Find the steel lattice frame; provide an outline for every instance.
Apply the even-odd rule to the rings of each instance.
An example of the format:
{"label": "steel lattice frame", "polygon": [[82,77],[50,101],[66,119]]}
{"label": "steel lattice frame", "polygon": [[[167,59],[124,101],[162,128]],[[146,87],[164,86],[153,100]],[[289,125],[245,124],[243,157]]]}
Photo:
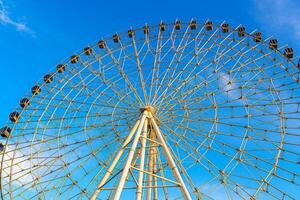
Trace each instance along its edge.
{"label": "steel lattice frame", "polygon": [[[189,23],[172,23],[133,29],[123,34],[117,34],[112,38],[105,38],[64,62],[60,69],[49,73],[48,79],[39,82],[40,90],[37,95],[27,95],[30,105],[17,109],[18,114],[16,122],[8,122],[6,126],[11,128],[10,137],[2,139],[4,146],[1,165],[1,199],[100,199],[117,198],[116,188],[123,188],[121,199],[143,198],[152,199],[190,199],[183,194],[183,184],[192,199],[296,199],[300,194],[300,157],[299,122],[300,98],[298,57],[289,56],[285,45],[270,48],[270,39],[254,32],[241,34],[241,26],[225,29],[224,24],[214,25],[209,21],[197,24],[193,20]],[[179,177],[184,181],[182,185],[174,172],[174,167],[178,170]],[[113,161],[118,157],[115,167],[109,171]],[[174,166],[168,159],[166,152],[172,157]],[[122,176],[124,180],[124,187],[119,185]],[[104,180],[104,176],[108,171],[110,176]],[[124,175],[127,163],[128,173]],[[134,135],[128,139],[130,131]],[[131,153],[132,159],[128,161]]]}

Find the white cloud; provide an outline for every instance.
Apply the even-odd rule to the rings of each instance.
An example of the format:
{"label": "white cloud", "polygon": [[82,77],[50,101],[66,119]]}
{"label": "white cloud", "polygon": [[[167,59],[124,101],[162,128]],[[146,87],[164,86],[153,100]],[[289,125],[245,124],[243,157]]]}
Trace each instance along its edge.
{"label": "white cloud", "polygon": [[227,74],[223,72],[220,71],[219,74],[219,83],[218,81],[219,86],[223,91],[224,93],[228,95],[228,97],[232,99],[236,99],[240,97],[240,95],[237,89],[238,87],[235,82],[235,79],[231,77]]}
{"label": "white cloud", "polygon": [[298,0],[253,0],[257,12],[253,13],[256,18],[264,25],[275,30],[280,31],[288,31],[288,33],[291,33],[295,35],[293,36],[299,37],[300,35],[300,17],[299,19],[300,11],[300,5]]}
{"label": "white cloud", "polygon": [[34,35],[34,32],[23,22],[19,22],[15,20],[10,17],[6,7],[3,2],[4,1],[0,0],[0,23],[14,26],[18,31],[23,32],[30,33],[28,34]]}
{"label": "white cloud", "polygon": [[[12,179],[15,180],[19,180],[18,184],[26,184],[33,181],[33,176],[29,173],[28,172],[30,168],[30,163],[29,156],[25,156],[24,157],[23,152],[19,151],[14,152],[12,148],[8,147],[7,146],[6,151],[7,152],[5,155],[2,170],[2,172],[5,178],[3,179],[9,179],[11,173],[12,175]],[[18,163],[14,165],[11,164],[14,163]],[[25,149],[28,150],[28,148]]]}

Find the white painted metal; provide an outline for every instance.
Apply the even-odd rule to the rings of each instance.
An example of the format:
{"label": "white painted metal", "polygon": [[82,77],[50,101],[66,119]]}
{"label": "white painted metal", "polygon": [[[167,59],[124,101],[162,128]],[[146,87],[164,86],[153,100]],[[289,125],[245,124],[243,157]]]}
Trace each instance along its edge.
{"label": "white painted metal", "polygon": [[188,191],[182,178],[176,165],[168,148],[163,137],[157,124],[155,121],[155,120],[151,113],[149,113],[150,119],[150,121],[155,131],[157,137],[159,141],[162,145],[162,148],[169,165],[172,170],[173,174],[177,181],[178,182],[180,183],[180,189],[183,195],[185,200],[190,200],[192,199]]}
{"label": "white painted metal", "polygon": [[114,159],[112,163],[102,179],[97,188],[98,188],[94,193],[90,200],[94,200],[96,199],[98,195],[101,190],[101,189],[108,179],[112,173],[117,163],[122,155],[124,151],[126,146],[127,146],[135,132],[137,128],[140,123],[140,120],[138,120],[130,132],[128,136],[122,146],[122,147]]}
{"label": "white painted metal", "polygon": [[[123,169],[122,176],[118,185],[117,189],[113,198],[115,200],[119,200],[125,185],[125,183],[129,175],[134,155],[136,155],[136,149],[139,141],[141,141],[140,157],[140,161],[138,178],[137,185],[136,200],[141,200],[142,198],[143,184],[145,160],[145,150],[146,145],[147,137],[150,139],[150,145],[148,158],[148,169],[147,176],[148,174],[146,199],[151,200],[153,192],[153,199],[158,199],[157,188],[157,178],[156,174],[157,168],[156,156],[157,152],[157,148],[152,146],[156,143],[152,142],[158,140],[158,142],[162,148],[163,152],[181,191],[183,195],[185,200],[191,200],[191,197],[185,185],[177,167],[167,146],[165,141],[155,120],[153,116],[149,111],[145,110],[142,115],[141,119],[137,121],[123,145],[121,150],[117,155],[112,164],[105,174],[98,187],[91,199],[92,200],[96,199],[101,189],[108,179],[112,173],[112,172],[123,153],[125,148],[134,136],[134,139],[126,161],[125,165]],[[153,130],[147,130],[150,123]],[[148,131],[149,131],[149,136],[147,136]]]}
{"label": "white painted metal", "polygon": [[146,114],[148,113],[144,112],[141,119],[140,123],[133,142],[132,145],[132,146],[129,152],[127,160],[123,169],[123,172],[118,186],[117,189],[116,193],[114,197],[114,200],[119,200],[124,186],[125,184],[126,179],[128,175],[128,174],[132,161],[135,151],[136,148],[141,135],[142,129],[145,123],[145,120],[147,116]]}
{"label": "white painted metal", "polygon": [[136,200],[141,200],[142,198],[143,182],[144,172],[143,174],[145,159],[145,154],[146,140],[148,129],[148,119],[146,119],[144,125],[143,131],[141,139],[141,143],[140,158],[140,163],[139,170],[140,168],[138,179],[138,186],[136,194]]}
{"label": "white painted metal", "polygon": [[[157,173],[157,154],[158,152],[156,147],[154,148],[153,163],[153,174],[156,175]],[[157,177],[155,176],[152,178],[154,179],[153,188],[153,196],[154,200],[158,200],[158,194],[157,181]]]}
{"label": "white painted metal", "polygon": [[[153,175],[152,177],[153,171],[153,153],[154,155],[153,148],[153,143],[151,140],[150,144],[150,148],[148,152],[149,156],[148,170],[150,173],[148,175],[148,180],[147,187],[148,187],[147,189],[146,200],[151,200],[152,193],[152,189]],[[153,139],[153,135],[154,133],[151,129],[150,134],[150,136],[149,136],[152,141]]]}

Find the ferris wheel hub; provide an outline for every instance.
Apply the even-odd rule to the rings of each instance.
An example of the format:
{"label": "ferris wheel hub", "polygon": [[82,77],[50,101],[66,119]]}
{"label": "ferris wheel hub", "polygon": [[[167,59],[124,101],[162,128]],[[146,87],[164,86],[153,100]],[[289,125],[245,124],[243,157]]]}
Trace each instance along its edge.
{"label": "ferris wheel hub", "polygon": [[140,109],[140,112],[143,113],[144,111],[148,111],[149,112],[153,115],[155,115],[156,111],[156,108],[153,106],[147,106],[145,107]]}

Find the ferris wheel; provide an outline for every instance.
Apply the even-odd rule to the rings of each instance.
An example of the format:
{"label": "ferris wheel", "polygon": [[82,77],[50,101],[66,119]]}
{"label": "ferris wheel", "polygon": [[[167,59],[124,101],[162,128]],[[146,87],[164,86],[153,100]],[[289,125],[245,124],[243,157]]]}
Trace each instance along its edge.
{"label": "ferris wheel", "polygon": [[1,129],[2,141],[0,145],[1,155],[1,195],[2,199],[153,199],[252,199],[297,199],[300,195],[300,108],[299,65],[292,48],[280,44],[274,37],[268,37],[257,31],[246,31],[244,26],[231,27],[228,23],[213,24],[210,20],[199,23],[192,19],[188,24],[177,20],[173,23],[163,23],[153,26],[147,25],[108,37],[86,47],[60,64],[33,87],[30,93],[20,100],[20,105],[10,114],[8,123]]}

